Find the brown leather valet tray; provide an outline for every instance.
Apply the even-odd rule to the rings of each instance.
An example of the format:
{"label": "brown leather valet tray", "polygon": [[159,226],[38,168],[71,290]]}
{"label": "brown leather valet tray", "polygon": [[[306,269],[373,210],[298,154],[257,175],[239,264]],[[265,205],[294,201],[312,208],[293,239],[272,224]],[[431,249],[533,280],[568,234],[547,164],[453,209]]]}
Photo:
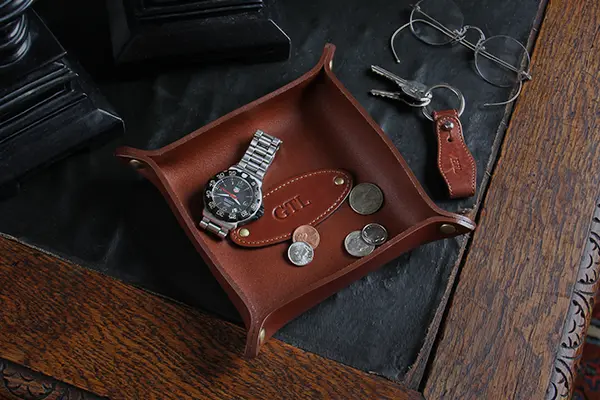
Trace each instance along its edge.
{"label": "brown leather valet tray", "polygon": [[[318,64],[299,79],[227,115],[159,150],[147,151],[125,147],[117,150],[117,156],[127,160],[160,189],[189,237],[240,313],[248,331],[245,352],[246,356],[256,356],[264,341],[290,320],[366,274],[407,251],[424,243],[466,233],[474,229],[475,224],[466,217],[441,210],[430,200],[390,140],[331,72],[331,67],[335,46],[328,44]],[[295,267],[285,257],[290,240],[261,247],[243,247],[233,243],[231,239],[219,240],[198,228],[202,216],[204,187],[210,177],[239,161],[257,128],[281,139],[283,143],[265,178],[263,194],[292,179],[312,171],[332,170],[346,171],[355,183],[373,182],[381,188],[385,196],[384,205],[377,213],[367,216],[356,214],[345,200],[328,218],[314,222],[322,238],[313,262],[302,268]],[[345,235],[371,222],[377,222],[388,228],[389,240],[365,258],[354,258],[345,251],[343,243]],[[319,190],[304,189],[299,198],[306,204],[319,195]],[[265,217],[274,212],[270,207],[265,199]]]}

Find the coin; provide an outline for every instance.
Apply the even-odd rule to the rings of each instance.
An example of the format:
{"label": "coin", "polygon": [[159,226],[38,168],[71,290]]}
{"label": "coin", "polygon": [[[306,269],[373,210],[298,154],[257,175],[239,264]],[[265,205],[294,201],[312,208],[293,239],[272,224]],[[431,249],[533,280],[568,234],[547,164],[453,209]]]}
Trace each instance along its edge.
{"label": "coin", "polygon": [[362,239],[368,244],[377,246],[381,245],[387,241],[388,235],[387,231],[382,225],[375,223],[371,223],[362,228],[361,235]]}
{"label": "coin", "polygon": [[314,250],[309,244],[305,242],[300,241],[298,242],[292,243],[288,249],[288,258],[294,265],[299,266],[304,266],[312,262],[314,255]]}
{"label": "coin", "polygon": [[378,211],[381,207],[383,203],[383,194],[381,190],[377,185],[370,183],[361,183],[353,188],[349,196],[349,202],[352,209],[359,214],[364,215],[369,215]]}
{"label": "coin", "polygon": [[293,242],[305,242],[309,244],[313,249],[317,248],[320,242],[320,236],[317,230],[313,227],[309,225],[302,225],[295,229],[293,233],[292,238]]}
{"label": "coin", "polygon": [[351,255],[355,257],[361,257],[366,256],[372,253],[376,246],[369,244],[362,239],[361,231],[353,231],[347,235],[344,241],[344,245],[347,252]]}

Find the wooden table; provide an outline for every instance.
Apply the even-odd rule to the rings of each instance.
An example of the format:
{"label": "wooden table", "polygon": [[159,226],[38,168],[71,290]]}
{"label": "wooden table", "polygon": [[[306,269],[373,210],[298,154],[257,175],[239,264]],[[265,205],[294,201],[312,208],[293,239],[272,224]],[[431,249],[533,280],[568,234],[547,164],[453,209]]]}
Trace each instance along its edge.
{"label": "wooden table", "polygon": [[[466,254],[421,392],[431,399],[531,399],[568,397],[572,388],[573,372],[589,320],[600,269],[600,134],[600,2],[596,0],[554,0],[549,3],[532,61],[533,82],[527,83],[511,121],[478,219],[479,225]],[[16,399],[47,392],[49,398],[94,398],[104,396],[115,399],[215,398],[303,399],[324,398],[379,398],[402,399],[422,398],[418,392],[406,390],[387,379],[361,372],[271,339],[256,360],[240,359],[244,338],[241,328],[58,259],[8,239],[0,239],[0,366],[0,397]]]}

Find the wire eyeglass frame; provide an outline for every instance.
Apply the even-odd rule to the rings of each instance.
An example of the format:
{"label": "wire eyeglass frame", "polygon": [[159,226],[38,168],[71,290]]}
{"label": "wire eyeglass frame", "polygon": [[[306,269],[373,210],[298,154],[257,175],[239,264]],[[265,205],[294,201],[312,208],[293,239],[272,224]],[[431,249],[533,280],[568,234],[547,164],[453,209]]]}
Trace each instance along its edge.
{"label": "wire eyeglass frame", "polygon": [[[487,38],[482,30],[475,26],[465,24],[462,28],[453,30],[447,27],[423,11],[420,6],[425,0],[421,0],[417,4],[413,5],[410,17],[410,21],[397,29],[393,34],[390,40],[390,44],[392,52],[397,63],[401,62],[395,49],[394,43],[397,35],[409,26],[414,36],[421,41],[429,45],[437,46],[458,43],[475,52],[475,56],[480,55],[497,64],[515,73],[519,86],[515,94],[507,101],[496,103],[485,103],[484,107],[505,105],[510,103],[517,99],[522,90],[523,82],[533,80],[529,71],[530,57],[529,53],[523,44],[510,36],[502,35],[497,35]],[[525,65],[528,70],[520,69],[492,54],[486,50],[485,43],[492,39],[503,38],[511,40],[523,49],[524,58],[521,61],[521,65]],[[435,43],[427,40],[417,33],[414,26],[415,23],[423,23],[435,29],[451,39],[444,43]],[[502,85],[492,81],[482,72],[476,57],[475,65],[477,72],[482,79],[495,86],[500,87],[510,87],[514,84]],[[469,30],[474,30],[479,33],[479,39],[475,44],[466,39],[466,35]],[[419,18],[415,18],[415,13],[419,13],[427,19]]]}

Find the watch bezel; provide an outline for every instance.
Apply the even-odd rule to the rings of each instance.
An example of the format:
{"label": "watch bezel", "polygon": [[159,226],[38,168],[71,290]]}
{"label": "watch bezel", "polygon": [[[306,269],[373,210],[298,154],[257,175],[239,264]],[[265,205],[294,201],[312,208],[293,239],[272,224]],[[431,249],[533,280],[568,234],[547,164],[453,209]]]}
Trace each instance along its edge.
{"label": "watch bezel", "polygon": [[[262,204],[262,195],[261,182],[251,175],[243,171],[233,168],[226,169],[228,170],[221,171],[210,178],[204,188],[204,194],[203,194],[205,209],[209,212],[216,218],[222,221],[233,223],[240,223],[252,219],[260,211]],[[218,181],[229,176],[237,176],[249,183],[251,188],[253,188],[253,196],[251,208],[251,213],[247,216],[243,216],[239,212],[234,219],[227,213],[221,212],[213,201],[212,193],[212,189]]]}

